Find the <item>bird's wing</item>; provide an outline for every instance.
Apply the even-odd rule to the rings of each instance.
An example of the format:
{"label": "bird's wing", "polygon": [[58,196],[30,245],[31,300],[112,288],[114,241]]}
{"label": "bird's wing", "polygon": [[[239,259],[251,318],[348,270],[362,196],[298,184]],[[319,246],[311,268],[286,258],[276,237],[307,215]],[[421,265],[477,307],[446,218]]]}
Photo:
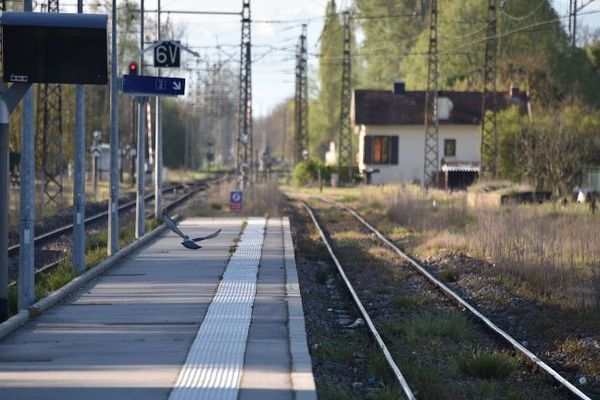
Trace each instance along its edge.
{"label": "bird's wing", "polygon": [[163,220],[166,225],[175,233],[182,237],[184,240],[188,238],[177,226],[176,222],[164,211],[163,212]]}
{"label": "bird's wing", "polygon": [[187,239],[189,240],[184,240],[182,243],[183,246],[189,249],[193,249],[194,250],[202,248],[191,240]]}
{"label": "bird's wing", "polygon": [[221,230],[222,229],[218,229],[218,230],[211,234],[207,236],[196,238],[193,239],[194,242],[196,242],[211,239],[216,237],[220,234]]}

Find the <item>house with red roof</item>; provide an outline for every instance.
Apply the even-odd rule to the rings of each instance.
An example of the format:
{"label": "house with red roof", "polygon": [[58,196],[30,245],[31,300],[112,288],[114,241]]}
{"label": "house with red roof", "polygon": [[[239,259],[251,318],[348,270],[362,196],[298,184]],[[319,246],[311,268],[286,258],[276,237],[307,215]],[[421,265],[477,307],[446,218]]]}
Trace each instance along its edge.
{"label": "house with red roof", "polygon": [[[404,82],[396,82],[393,90],[354,90],[351,116],[355,131],[359,138],[357,160],[360,171],[370,177],[370,182],[377,184],[399,182],[420,184],[423,178],[425,142],[424,117],[426,91],[406,91]],[[481,123],[482,115],[482,92],[440,91],[438,103],[439,135],[439,160],[441,181],[446,189],[465,188],[477,178],[480,168]],[[506,93],[497,92],[496,99],[498,112],[517,104],[523,114],[528,112],[528,96],[512,86]]]}

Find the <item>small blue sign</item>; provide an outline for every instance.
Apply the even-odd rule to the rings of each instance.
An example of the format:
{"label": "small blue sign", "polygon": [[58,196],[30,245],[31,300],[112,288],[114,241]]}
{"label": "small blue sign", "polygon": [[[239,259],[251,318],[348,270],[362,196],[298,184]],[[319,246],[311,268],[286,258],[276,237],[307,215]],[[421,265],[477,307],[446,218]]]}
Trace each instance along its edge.
{"label": "small blue sign", "polygon": [[162,77],[148,76],[125,75],[124,74],[122,82],[122,91],[127,94],[132,95],[166,96],[175,96],[184,95],[185,91],[185,78],[179,78]]}
{"label": "small blue sign", "polygon": [[230,193],[230,207],[231,211],[238,212],[242,211],[243,203],[243,192],[241,191],[233,191],[231,192]]}

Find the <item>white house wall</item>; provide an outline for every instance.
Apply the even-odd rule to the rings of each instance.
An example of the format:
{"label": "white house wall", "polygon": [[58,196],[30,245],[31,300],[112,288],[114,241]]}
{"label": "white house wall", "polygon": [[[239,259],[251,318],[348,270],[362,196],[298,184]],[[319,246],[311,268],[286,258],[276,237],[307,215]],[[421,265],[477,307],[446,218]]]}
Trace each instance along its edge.
{"label": "white house wall", "polygon": [[[366,126],[362,125],[359,132],[359,169],[379,169],[380,172],[372,175],[372,183],[377,184],[393,182],[421,182],[423,174],[424,158],[424,125],[404,126]],[[439,159],[444,158],[444,139],[456,139],[456,157],[445,157],[446,161],[480,162],[480,127],[472,125],[440,125]],[[374,136],[398,136],[398,155],[399,165],[364,165],[363,160],[365,135]]]}

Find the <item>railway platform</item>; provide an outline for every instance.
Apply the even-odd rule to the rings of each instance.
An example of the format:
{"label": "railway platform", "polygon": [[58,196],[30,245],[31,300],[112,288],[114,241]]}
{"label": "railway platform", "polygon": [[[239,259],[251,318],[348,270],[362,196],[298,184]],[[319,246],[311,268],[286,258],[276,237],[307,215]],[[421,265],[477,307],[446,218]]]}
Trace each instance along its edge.
{"label": "railway platform", "polygon": [[0,341],[0,396],[1,400],[18,399],[145,399],[241,399],[316,399],[314,380],[307,346],[303,315],[288,219],[275,218],[227,219],[192,218],[183,221],[179,227],[190,236],[201,236],[222,227],[222,233],[215,239],[201,243],[204,248],[195,251],[184,248],[179,237],[172,232],[164,233],[59,304]]}

